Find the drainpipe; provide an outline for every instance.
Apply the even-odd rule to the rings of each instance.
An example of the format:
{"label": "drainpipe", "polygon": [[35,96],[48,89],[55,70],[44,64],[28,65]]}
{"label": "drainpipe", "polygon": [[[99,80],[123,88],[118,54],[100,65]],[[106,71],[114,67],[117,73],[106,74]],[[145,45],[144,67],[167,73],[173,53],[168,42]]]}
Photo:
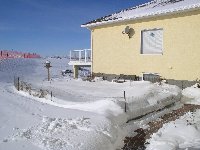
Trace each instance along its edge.
{"label": "drainpipe", "polygon": [[93,34],[92,36],[93,29],[91,29],[87,28],[91,31],[91,52],[90,56],[91,54],[90,58],[91,60],[90,59],[91,63],[91,74],[93,77]]}

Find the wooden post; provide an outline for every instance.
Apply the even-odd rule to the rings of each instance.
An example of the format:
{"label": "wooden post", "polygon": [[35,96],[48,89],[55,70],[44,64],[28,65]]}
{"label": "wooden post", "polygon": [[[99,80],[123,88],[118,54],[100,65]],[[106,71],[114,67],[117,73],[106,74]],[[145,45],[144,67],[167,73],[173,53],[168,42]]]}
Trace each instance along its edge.
{"label": "wooden post", "polygon": [[20,86],[19,77],[17,79],[17,90],[19,91],[20,90]]}
{"label": "wooden post", "polygon": [[125,106],[125,114],[127,111],[127,109],[126,106],[127,108],[126,103],[126,97],[125,92],[124,90],[124,94]]}
{"label": "wooden post", "polygon": [[50,81],[50,68],[52,67],[50,63],[50,61],[46,61],[45,66],[47,68],[48,76],[48,81]]}
{"label": "wooden post", "polygon": [[51,102],[52,100],[53,94],[51,90]]}
{"label": "wooden post", "polygon": [[184,88],[184,82],[182,80],[181,82],[182,86],[181,84],[182,87],[182,91]]}
{"label": "wooden post", "polygon": [[78,74],[79,66],[75,65],[73,66],[74,72],[74,78],[77,79],[78,78]]}
{"label": "wooden post", "polygon": [[48,81],[50,81],[50,68],[49,67],[47,68],[48,72]]}

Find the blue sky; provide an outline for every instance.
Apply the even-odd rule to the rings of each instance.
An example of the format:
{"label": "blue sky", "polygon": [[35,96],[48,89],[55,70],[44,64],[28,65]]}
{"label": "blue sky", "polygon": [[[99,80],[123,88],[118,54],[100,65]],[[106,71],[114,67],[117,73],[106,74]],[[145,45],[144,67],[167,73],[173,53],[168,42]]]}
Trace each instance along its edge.
{"label": "blue sky", "polygon": [[0,49],[17,50],[27,52],[35,52],[40,54],[44,56],[47,55],[66,55],[70,49],[75,49],[90,48],[90,32],[85,28],[81,28],[80,25],[87,22],[92,20],[112,13],[117,11],[150,1],[151,0],[0,0]]}

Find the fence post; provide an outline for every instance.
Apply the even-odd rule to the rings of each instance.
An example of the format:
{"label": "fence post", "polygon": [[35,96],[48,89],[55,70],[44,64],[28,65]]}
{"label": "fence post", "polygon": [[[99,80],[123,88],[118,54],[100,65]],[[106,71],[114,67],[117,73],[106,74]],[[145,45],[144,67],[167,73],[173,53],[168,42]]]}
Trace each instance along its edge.
{"label": "fence post", "polygon": [[184,88],[184,83],[185,82],[181,81],[182,91]]}
{"label": "fence post", "polygon": [[126,97],[125,92],[124,90],[124,94],[125,106],[125,114],[127,112],[126,103]]}
{"label": "fence post", "polygon": [[14,83],[15,89],[16,87],[16,79],[14,75],[14,81],[13,79]]}
{"label": "fence post", "polygon": [[19,80],[20,80],[18,76],[17,81],[17,89],[19,92],[20,88],[20,84]]}
{"label": "fence post", "polygon": [[51,102],[52,100],[53,94],[51,90]]}

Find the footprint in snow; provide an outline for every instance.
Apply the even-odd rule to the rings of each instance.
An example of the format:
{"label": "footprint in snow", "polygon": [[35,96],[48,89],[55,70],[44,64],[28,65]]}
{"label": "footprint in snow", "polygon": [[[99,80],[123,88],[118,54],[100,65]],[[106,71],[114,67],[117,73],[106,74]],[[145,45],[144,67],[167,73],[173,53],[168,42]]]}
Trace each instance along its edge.
{"label": "footprint in snow", "polygon": [[8,139],[3,139],[4,144],[6,142],[8,142]]}

